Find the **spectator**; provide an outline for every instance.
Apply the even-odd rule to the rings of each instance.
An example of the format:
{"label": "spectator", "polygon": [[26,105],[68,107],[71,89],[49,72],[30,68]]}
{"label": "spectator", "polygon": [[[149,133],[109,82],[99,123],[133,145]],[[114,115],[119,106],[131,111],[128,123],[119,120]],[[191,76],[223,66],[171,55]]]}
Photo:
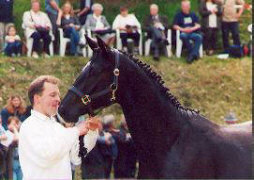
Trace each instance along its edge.
{"label": "spectator", "polygon": [[[222,25],[222,33],[224,50],[227,52],[228,52],[229,48],[229,35],[230,31],[232,33],[233,43],[234,45],[239,46],[241,45],[239,33],[239,19],[244,9],[244,0],[219,0],[222,2],[223,6]],[[242,5],[242,7],[238,10],[237,11],[236,5]]]}
{"label": "spectator", "polygon": [[21,41],[20,36],[16,34],[16,30],[15,26],[11,25],[10,27],[9,25],[7,32],[7,36],[5,38],[6,47],[5,48],[5,53],[7,56],[11,56],[13,57],[22,55],[21,54],[22,49],[22,45]]}
{"label": "spectator", "polygon": [[103,8],[101,4],[96,3],[92,6],[93,14],[88,15],[85,25],[85,29],[89,29],[94,33],[99,35],[104,41],[108,46],[113,46],[115,41],[115,36],[112,32],[111,28],[105,16],[101,15],[103,10]]}
{"label": "spectator", "polygon": [[[116,130],[113,124],[114,120],[115,122],[115,117],[111,114],[110,114],[103,117],[103,133],[101,134],[101,138],[104,138],[102,139],[100,139],[102,143],[101,142],[102,153],[104,158],[105,168],[105,177],[106,179],[110,178],[110,175],[114,160],[116,159],[117,155],[116,133],[119,133],[119,130]],[[114,134],[114,135],[112,134],[113,132]],[[103,142],[104,139],[104,143]]]}
{"label": "spectator", "polygon": [[40,44],[40,39],[42,39],[43,40],[44,48],[43,47],[45,57],[48,58],[49,56],[49,45],[51,42],[51,37],[49,33],[52,28],[51,22],[50,21],[46,13],[40,11],[40,2],[37,0],[32,0],[31,3],[31,9],[30,11],[26,11],[23,16],[23,26],[25,30],[25,35],[27,39],[29,38],[33,38],[33,50],[32,57],[37,59],[38,58],[39,58],[38,54],[40,49],[39,50]]}
{"label": "spectator", "polygon": [[105,164],[102,149],[103,151],[103,146],[105,145],[107,140],[105,138],[103,134],[102,124],[100,121],[99,126],[99,135],[95,146],[91,152],[84,158],[82,160],[81,170],[82,174],[82,179],[105,179]]}
{"label": "spectator", "polygon": [[54,35],[55,38],[54,43],[54,52],[56,53],[58,52],[59,44],[59,34],[57,30],[57,26],[56,21],[57,23],[58,14],[61,13],[61,9],[59,7],[60,0],[45,0],[45,9],[48,16],[51,22],[52,26],[52,31]]}
{"label": "spectator", "polygon": [[76,127],[66,128],[57,122],[54,117],[56,115],[58,107],[60,103],[60,95],[58,85],[59,81],[57,78],[50,76],[40,76],[32,82],[28,90],[28,96],[33,108],[31,115],[22,125],[20,130],[19,147],[20,162],[23,174],[25,179],[72,179],[71,164],[72,162],[74,164],[79,161],[78,155],[79,149],[78,137],[87,134],[84,138],[85,147],[89,153],[94,146],[93,143],[97,137],[96,125],[95,121],[93,127],[90,126],[91,120],[79,123]]}
{"label": "spectator", "polygon": [[[188,0],[183,0],[181,3],[181,12],[179,12],[175,15],[173,24],[173,28],[180,31],[180,37],[184,44],[187,48],[188,49],[188,53],[187,62],[190,63],[199,58],[199,52],[200,46],[202,43],[202,36],[199,32],[201,26],[198,24],[199,20],[197,15],[193,12],[190,12],[191,6],[190,1]],[[191,42],[189,41],[194,41],[194,46],[192,46]]]}
{"label": "spectator", "polygon": [[152,4],[151,6],[150,4],[150,15],[146,17],[145,21],[144,22],[144,28],[148,33],[148,38],[152,38],[152,41],[151,46],[153,50],[153,56],[154,60],[159,60],[160,48],[162,46],[163,46],[163,50],[165,50],[165,45],[168,45],[168,42],[166,38],[166,35],[168,27],[168,20],[166,16],[162,16],[158,14],[159,9],[157,5],[156,4]]}
{"label": "spectator", "polygon": [[6,133],[11,140],[10,139],[10,144],[8,148],[7,158],[8,160],[7,165],[8,175],[8,179],[18,180],[22,180],[22,176],[23,177],[19,161],[18,148],[19,133],[18,133],[20,126],[20,122],[18,118],[14,116],[10,116],[8,119],[8,129]]}
{"label": "spectator", "polygon": [[77,15],[79,18],[79,20],[82,26],[83,25],[86,23],[86,19],[88,15],[92,13],[92,12],[91,8],[93,4],[93,0],[80,0],[80,9],[76,11],[78,12]]}
{"label": "spectator", "polygon": [[70,38],[71,47],[70,48],[70,54],[74,56],[78,55],[77,54],[77,47],[79,43],[79,35],[78,30],[80,30],[80,25],[79,20],[75,17],[73,12],[72,5],[68,2],[66,2],[63,6],[63,12],[62,16],[59,16],[57,22],[58,26],[59,25],[61,24],[61,28],[62,26],[64,32],[64,36]]}
{"label": "spectator", "polygon": [[128,130],[127,124],[125,120],[124,116],[122,116],[121,120],[120,133],[120,137],[118,142],[117,140],[118,154],[116,159],[114,162],[114,176],[116,179],[131,178],[135,178],[136,171],[137,155],[135,148],[134,143],[132,139]]}
{"label": "spectator", "polygon": [[206,50],[206,54],[208,55],[212,55],[213,54],[215,49],[216,49],[217,38],[217,34],[219,27],[220,29],[221,21],[222,9],[220,3],[217,3],[213,0],[201,0],[199,7],[199,11],[202,17],[202,27],[204,35],[204,46]]}
{"label": "spectator", "polygon": [[7,103],[3,109],[2,108],[1,114],[3,126],[5,129],[6,130],[8,129],[7,124],[8,118],[11,116],[17,116],[20,120],[22,123],[27,117],[25,116],[26,110],[26,106],[24,101],[21,96],[17,95],[11,95],[8,100]]}
{"label": "spectator", "polygon": [[4,180],[5,176],[4,178],[6,171],[6,153],[7,149],[2,145],[2,141],[8,140],[7,139],[7,137],[5,133],[6,132],[3,126],[2,125],[2,120],[0,116],[0,163],[1,161],[0,166],[0,179],[2,180],[2,179]]}
{"label": "spectator", "polygon": [[115,19],[113,23],[113,29],[118,30],[120,30],[120,37],[122,42],[123,48],[122,50],[126,52],[128,52],[127,45],[127,39],[129,38],[134,40],[134,54],[138,54],[139,51],[139,47],[138,49],[139,43],[140,35],[137,30],[141,28],[141,26],[134,14],[128,14],[128,8],[126,7],[121,7],[120,9],[120,13]]}
{"label": "spectator", "polygon": [[6,36],[6,32],[7,28],[9,25],[13,25],[13,4],[14,0],[1,0],[0,3],[0,51],[1,53],[4,49],[4,43],[5,45],[4,38]]}

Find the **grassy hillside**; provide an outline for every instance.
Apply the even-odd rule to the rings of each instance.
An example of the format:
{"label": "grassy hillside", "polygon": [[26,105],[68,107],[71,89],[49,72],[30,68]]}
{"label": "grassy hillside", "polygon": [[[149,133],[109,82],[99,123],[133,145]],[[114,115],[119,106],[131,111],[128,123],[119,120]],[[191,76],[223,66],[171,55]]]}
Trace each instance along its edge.
{"label": "grassy hillside", "polygon": [[[164,58],[159,62],[153,62],[149,56],[140,58],[147,63],[152,65],[153,69],[161,75],[172,92],[184,106],[200,110],[201,114],[218,123],[223,124],[223,118],[231,109],[236,115],[240,121],[252,120],[251,111],[251,58],[219,60],[214,57],[205,58],[190,65],[185,63],[184,59],[178,59],[172,58],[168,59]],[[14,93],[20,94],[28,101],[26,93],[29,83],[37,76],[45,74],[50,74],[56,76],[62,80],[61,94],[64,95],[77,76],[84,65],[89,60],[84,58],[61,58],[57,57],[50,59],[41,59],[37,60],[26,58],[13,59],[1,57],[0,62],[0,108],[5,104],[9,94]],[[103,111],[103,114],[111,112],[119,116],[121,112],[120,106],[115,105]]]}

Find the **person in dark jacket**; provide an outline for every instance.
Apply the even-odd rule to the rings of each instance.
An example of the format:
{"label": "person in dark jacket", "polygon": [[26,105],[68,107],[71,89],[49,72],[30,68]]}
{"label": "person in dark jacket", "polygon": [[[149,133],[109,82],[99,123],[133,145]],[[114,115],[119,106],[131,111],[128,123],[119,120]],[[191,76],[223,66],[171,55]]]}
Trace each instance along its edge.
{"label": "person in dark jacket", "polygon": [[151,6],[150,4],[150,15],[146,17],[146,18],[144,22],[144,29],[148,34],[148,38],[151,38],[152,40],[151,46],[153,50],[153,56],[155,60],[159,60],[160,49],[161,45],[163,48],[161,49],[165,50],[165,45],[168,45],[168,42],[166,38],[167,28],[168,30],[168,20],[166,16],[162,16],[158,14],[159,9],[157,5],[156,4],[152,4]]}
{"label": "person in dark jacket", "polygon": [[4,47],[5,41],[4,43],[4,38],[7,32],[7,27],[11,25],[15,25],[13,23],[13,0],[0,0],[0,52],[2,52]]}
{"label": "person in dark jacket", "polygon": [[118,153],[116,160],[114,162],[114,176],[116,179],[127,178],[135,178],[136,171],[137,155],[134,143],[132,139],[128,130],[127,124],[125,120],[124,116],[122,116],[120,130],[120,137],[124,137],[119,140],[121,141],[117,141]]}
{"label": "person in dark jacket", "polygon": [[202,17],[202,30],[204,34],[204,47],[208,56],[213,54],[215,49],[216,49],[217,37],[218,29],[220,28],[221,24],[222,8],[221,3],[218,3],[213,0],[202,0],[200,1],[199,10],[200,14]]}
{"label": "person in dark jacket", "polygon": [[103,118],[103,134],[101,134],[103,137],[105,141],[105,143],[101,143],[101,148],[104,159],[105,166],[105,178],[110,178],[110,174],[113,166],[114,160],[116,159],[118,152],[117,146],[117,142],[119,139],[119,130],[115,128],[113,123],[115,120],[115,119],[114,115],[110,114],[109,115],[105,115]]}
{"label": "person in dark jacket", "polygon": [[70,48],[70,54],[75,56],[76,54],[77,56],[77,48],[79,43],[79,39],[80,39],[78,31],[80,30],[80,23],[78,19],[78,18],[75,17],[73,12],[72,5],[68,2],[66,2],[63,6],[62,10],[63,12],[62,16],[59,16],[57,22],[58,26],[59,25],[61,24],[61,28],[62,26],[64,32],[64,36],[70,38],[71,47]]}

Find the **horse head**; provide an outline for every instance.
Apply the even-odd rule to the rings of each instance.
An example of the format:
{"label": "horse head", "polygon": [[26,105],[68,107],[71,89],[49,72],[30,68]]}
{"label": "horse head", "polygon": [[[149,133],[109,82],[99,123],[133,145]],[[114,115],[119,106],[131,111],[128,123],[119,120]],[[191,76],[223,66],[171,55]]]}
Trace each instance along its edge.
{"label": "horse head", "polygon": [[97,36],[97,42],[86,36],[87,42],[90,47],[93,51],[93,56],[85,66],[76,80],[73,85],[72,85],[63,99],[58,110],[58,117],[66,122],[77,122],[79,116],[89,113],[90,117],[94,115],[94,110],[111,105],[117,101],[116,92],[117,92],[118,84],[119,68],[118,70],[119,62],[119,58],[120,54],[117,50],[111,49]]}

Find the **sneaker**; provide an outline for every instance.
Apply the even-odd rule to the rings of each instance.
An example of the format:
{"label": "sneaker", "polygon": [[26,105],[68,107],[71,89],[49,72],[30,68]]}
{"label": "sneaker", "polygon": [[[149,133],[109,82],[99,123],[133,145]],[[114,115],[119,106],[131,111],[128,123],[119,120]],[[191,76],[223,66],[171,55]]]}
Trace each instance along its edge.
{"label": "sneaker", "polygon": [[13,53],[12,52],[11,57],[16,57],[15,53]]}
{"label": "sneaker", "polygon": [[137,47],[135,47],[133,53],[134,55],[138,55],[139,53],[139,48]]}
{"label": "sneaker", "polygon": [[187,63],[191,64],[194,60],[195,59],[194,56],[190,55],[189,55],[186,60],[187,62]]}
{"label": "sneaker", "polygon": [[17,57],[20,57],[22,55],[19,53],[18,52]]}
{"label": "sneaker", "polygon": [[44,53],[44,58],[50,58],[50,55],[46,53]]}
{"label": "sneaker", "polygon": [[123,47],[122,50],[123,52],[128,53],[128,48],[127,47]]}
{"label": "sneaker", "polygon": [[32,55],[33,58],[38,59],[39,57],[39,55],[35,52],[33,52]]}

